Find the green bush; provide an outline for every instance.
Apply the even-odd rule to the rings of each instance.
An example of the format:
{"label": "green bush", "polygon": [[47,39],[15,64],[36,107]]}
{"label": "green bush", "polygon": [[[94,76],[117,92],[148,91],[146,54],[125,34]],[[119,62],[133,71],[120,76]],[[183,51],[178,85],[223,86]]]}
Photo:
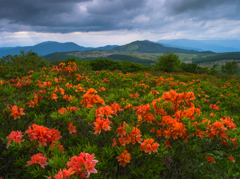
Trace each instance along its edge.
{"label": "green bush", "polygon": [[169,72],[167,73],[172,72],[181,71],[181,62],[178,55],[175,54],[171,52],[166,52],[156,60],[158,60],[158,62],[154,67],[155,70],[163,71],[165,72]]}
{"label": "green bush", "polygon": [[29,71],[33,70],[34,71],[40,71],[42,67],[46,67],[48,66],[48,62],[45,61],[44,58],[43,58],[36,53],[31,51],[28,51],[26,54],[24,51],[20,51],[21,54],[19,55],[13,55],[15,56],[9,55],[5,56],[1,59],[0,60],[0,66],[2,66],[0,73],[0,76],[5,79],[10,79],[14,78],[14,79],[29,75]]}

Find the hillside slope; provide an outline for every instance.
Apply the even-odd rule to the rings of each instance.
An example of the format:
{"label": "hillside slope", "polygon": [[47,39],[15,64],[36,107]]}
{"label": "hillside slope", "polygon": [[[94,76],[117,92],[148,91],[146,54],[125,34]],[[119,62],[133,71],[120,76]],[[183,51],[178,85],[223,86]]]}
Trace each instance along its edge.
{"label": "hillside slope", "polygon": [[116,47],[112,49],[114,50],[122,52],[135,53],[164,53],[168,51],[170,51],[176,53],[195,53],[199,52],[195,50],[190,50],[182,49],[178,48],[166,47],[160,44],[152,42],[146,40],[144,41],[135,41],[125,45]]}

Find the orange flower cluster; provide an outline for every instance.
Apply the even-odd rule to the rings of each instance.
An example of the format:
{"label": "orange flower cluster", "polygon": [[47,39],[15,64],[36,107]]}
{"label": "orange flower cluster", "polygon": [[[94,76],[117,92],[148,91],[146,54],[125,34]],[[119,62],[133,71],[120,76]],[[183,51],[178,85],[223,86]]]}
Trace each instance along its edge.
{"label": "orange flower cluster", "polygon": [[8,135],[10,136],[5,137],[8,139],[7,148],[8,148],[12,141],[13,138],[13,141],[17,142],[20,146],[21,142],[25,141],[25,139],[21,140],[23,136],[21,131],[13,131]]}
{"label": "orange flower cluster", "polygon": [[119,104],[115,103],[111,104],[113,105],[102,106],[104,107],[99,107],[96,111],[96,117],[102,117],[106,116],[108,120],[108,116],[109,117],[111,118],[113,113],[116,117],[117,115],[118,110],[119,112],[123,111],[123,110]]}
{"label": "orange flower cluster", "polygon": [[101,87],[99,91],[104,91],[107,90],[103,87]]}
{"label": "orange flower cluster", "polygon": [[58,111],[59,114],[62,115],[68,113],[66,112],[71,112],[74,111],[75,112],[80,108],[76,107],[69,107],[65,108],[60,108]]}
{"label": "orange flower cluster", "polygon": [[224,117],[220,119],[224,125],[225,125],[230,129],[232,130],[236,128],[236,123],[235,125],[233,121],[235,121],[229,117],[228,118],[224,116],[222,116]]}
{"label": "orange flower cluster", "polygon": [[30,85],[32,81],[28,81],[21,83],[20,82],[20,81],[16,84],[13,85],[17,88],[20,88],[26,86],[30,86]]}
{"label": "orange flower cluster", "polygon": [[106,77],[104,80],[101,81],[104,82],[108,83],[110,80],[109,81]]}
{"label": "orange flower cluster", "polygon": [[28,135],[28,136],[31,142],[33,140],[37,141],[38,139],[38,143],[40,143],[45,146],[50,143],[54,141],[59,141],[61,137],[59,131],[54,129],[50,129],[46,127],[33,124],[31,129],[31,126],[29,126],[27,131],[24,132],[30,135]]}
{"label": "orange flower cluster", "polygon": [[136,94],[129,94],[130,96],[130,98],[139,99],[139,93],[134,93]]}
{"label": "orange flower cluster", "polygon": [[76,126],[73,126],[73,122],[72,122],[68,124],[69,128],[68,129],[70,134],[74,133],[75,135],[77,133]]}
{"label": "orange flower cluster", "polygon": [[58,92],[63,95],[65,94],[65,89],[61,88],[57,89],[59,88],[55,88],[54,92]]}
{"label": "orange flower cluster", "polygon": [[44,81],[42,85],[40,82],[39,87],[42,88],[51,87],[52,85],[53,84],[49,81],[45,82]]}
{"label": "orange flower cluster", "polygon": [[128,109],[132,108],[132,104],[127,103],[127,104],[124,108],[124,109]]}
{"label": "orange flower cluster", "polygon": [[211,156],[205,156],[205,158],[206,158],[208,163],[216,163],[215,159]]}
{"label": "orange flower cluster", "polygon": [[141,143],[142,140],[144,140],[140,137],[143,135],[139,134],[142,132],[138,129],[139,128],[133,127],[133,129],[130,134],[127,134],[126,130],[126,126],[128,126],[128,123],[127,125],[124,121],[123,126],[122,128],[120,122],[119,124],[119,128],[115,131],[119,132],[117,133],[117,137],[120,136],[122,137],[118,138],[119,142],[117,143],[115,138],[114,137],[112,146],[113,147],[120,144],[123,146],[125,146],[127,144],[131,143],[135,145],[136,142]]}
{"label": "orange flower cluster", "polygon": [[231,154],[229,157],[226,157],[233,162],[235,162],[234,158]]}
{"label": "orange flower cluster", "polygon": [[72,77],[73,76],[73,72],[77,71],[78,67],[77,67],[76,63],[74,63],[68,62],[68,64],[66,67],[66,63],[61,63],[59,64],[60,68],[58,69],[56,65],[52,70],[61,74],[68,74],[67,78],[68,77]]}
{"label": "orange flower cluster", "polygon": [[52,91],[51,98],[51,99],[56,101],[57,103],[58,96],[54,93]]}
{"label": "orange flower cluster", "polygon": [[183,93],[185,92],[180,93],[180,94],[175,91],[171,90],[170,92],[167,92],[163,94],[161,98],[164,99],[166,105],[167,102],[171,102],[173,107],[171,108],[175,110],[179,108],[180,107],[179,103],[181,103],[186,102],[186,103],[189,107],[193,107],[194,105],[194,104],[190,102],[196,99],[194,94],[193,92],[189,92]]}
{"label": "orange flower cluster", "polygon": [[63,99],[70,102],[71,103],[72,103],[72,99],[71,101],[72,95],[66,95],[66,93],[63,97]]}
{"label": "orange flower cluster", "polygon": [[225,127],[222,123],[223,122],[217,121],[215,122],[211,125],[208,126],[208,128],[210,132],[208,132],[207,137],[209,137],[213,139],[215,136],[220,134],[221,138],[224,138],[226,135],[225,131],[228,129],[226,128]]}
{"label": "orange flower cluster", "polygon": [[44,157],[41,153],[37,153],[39,154],[36,154],[31,157],[31,161],[27,161],[27,165],[26,166],[32,165],[35,164],[40,164],[42,168],[45,168],[46,164],[47,165],[49,164],[45,161],[47,161],[47,158],[44,154]]}
{"label": "orange flower cluster", "polygon": [[167,125],[169,127],[165,130],[163,130],[161,129],[156,131],[157,136],[161,136],[162,135],[166,138],[170,138],[172,135],[173,139],[178,139],[178,137],[182,137],[186,142],[188,138],[186,131],[187,130],[182,122],[183,121],[179,121],[176,119],[171,118],[173,117],[168,116],[164,116],[163,118],[162,116],[162,120],[160,124],[161,125],[163,126]]}
{"label": "orange flower cluster", "polygon": [[157,148],[160,146],[157,142],[153,143],[155,141],[151,138],[149,139],[143,140],[145,141],[141,143],[140,149],[141,151],[145,151],[145,153],[149,153],[150,156],[151,154],[151,152],[156,152],[157,154],[158,150],[157,152]]}
{"label": "orange flower cluster", "polygon": [[193,121],[195,118],[194,114],[196,114],[200,115],[200,109],[198,108],[192,107],[183,111],[179,110],[178,110],[175,112],[174,117],[179,120],[185,116],[189,119],[191,119]]}
{"label": "orange flower cluster", "polygon": [[111,127],[109,126],[112,122],[111,121],[107,119],[107,120],[101,117],[98,117],[96,120],[96,122],[94,122],[95,128],[94,126],[95,131],[94,134],[101,133],[101,129],[105,129],[103,130],[107,131],[111,130]]}
{"label": "orange flower cluster", "polygon": [[85,105],[88,109],[89,108],[93,107],[93,104],[97,104],[98,105],[102,104],[103,105],[105,104],[104,100],[99,97],[100,96],[96,95],[93,94],[98,92],[95,89],[91,88],[81,97],[84,98],[81,102],[81,105],[82,103],[84,107]]}
{"label": "orange flower cluster", "polygon": [[111,118],[112,117],[111,114],[113,114],[113,110],[112,110],[111,106],[107,105],[108,106],[100,107],[96,110],[96,115],[95,113],[96,117],[102,117],[102,119],[105,115],[107,118],[107,120],[109,116]]}
{"label": "orange flower cluster", "polygon": [[219,107],[216,106],[216,104],[212,105],[211,103],[209,107],[209,108],[213,109],[214,111],[214,109],[218,111],[219,111]]}
{"label": "orange flower cluster", "polygon": [[90,174],[93,173],[97,173],[97,170],[94,168],[98,160],[94,160],[95,157],[94,154],[91,155],[87,153],[81,153],[77,156],[73,156],[67,163],[68,170],[69,169],[71,168],[75,175],[80,177],[81,178],[89,178]]}
{"label": "orange flower cluster", "polygon": [[80,87],[76,90],[74,91],[76,92],[85,92],[85,89],[81,87]]}
{"label": "orange flower cluster", "polygon": [[129,164],[130,162],[131,156],[126,149],[125,151],[124,149],[124,152],[117,156],[116,159],[118,159],[119,163],[120,161],[119,166],[122,165],[124,168],[128,162]]}
{"label": "orange flower cluster", "polygon": [[38,105],[38,97],[35,93],[34,96],[34,100],[31,99],[29,102],[29,103],[26,104],[30,106],[28,107],[34,108],[35,105]]}
{"label": "orange flower cluster", "polygon": [[80,80],[85,78],[85,77],[79,74],[76,74],[77,78],[74,80],[79,81],[80,81]]}
{"label": "orange flower cluster", "polygon": [[149,94],[152,95],[156,96],[160,93],[156,90],[151,91]]}
{"label": "orange flower cluster", "polygon": [[14,105],[11,110],[11,112],[10,116],[13,116],[14,118],[14,120],[19,119],[20,119],[20,115],[25,115],[25,113],[23,113],[23,111],[24,109],[20,107],[18,107],[15,105]]}
{"label": "orange flower cluster", "polygon": [[[63,171],[60,169],[58,173],[59,174],[54,175],[54,179],[67,179],[75,172],[71,170],[73,169],[71,168],[70,167],[67,171],[67,169],[63,169]],[[49,179],[51,179],[51,177],[46,178]]]}
{"label": "orange flower cluster", "polygon": [[[142,105],[137,108],[136,115],[138,115],[138,118],[141,119],[139,120],[144,119],[143,123],[144,122],[146,121],[151,124],[153,123],[152,120],[153,122],[156,118],[153,114],[149,113],[150,111],[150,105],[148,104],[144,105]],[[142,117],[139,117],[140,116]]]}

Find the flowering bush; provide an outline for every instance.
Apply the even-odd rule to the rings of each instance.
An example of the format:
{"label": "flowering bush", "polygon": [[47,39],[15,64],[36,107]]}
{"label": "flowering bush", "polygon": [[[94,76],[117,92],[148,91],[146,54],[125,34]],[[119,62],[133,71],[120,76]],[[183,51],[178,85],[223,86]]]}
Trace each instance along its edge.
{"label": "flowering bush", "polygon": [[88,71],[80,74],[79,67],[76,63],[69,62],[44,68],[39,72],[30,69],[28,76],[18,79],[12,79],[5,81],[0,81],[0,109],[3,113],[0,117],[1,130],[0,135],[1,176],[7,178],[19,177],[24,178],[113,178],[198,178],[207,177],[212,178],[222,176],[226,178],[238,176],[239,164],[239,102],[239,86],[237,79],[229,79],[229,81],[223,81],[203,75],[186,75],[178,74],[174,75],[166,73],[161,76],[154,76],[147,72],[135,73],[126,73],[102,71]]}

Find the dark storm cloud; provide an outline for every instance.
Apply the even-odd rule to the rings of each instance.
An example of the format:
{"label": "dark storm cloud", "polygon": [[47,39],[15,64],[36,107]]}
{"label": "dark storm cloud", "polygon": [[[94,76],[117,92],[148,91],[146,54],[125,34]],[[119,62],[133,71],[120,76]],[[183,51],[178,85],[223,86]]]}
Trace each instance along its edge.
{"label": "dark storm cloud", "polygon": [[240,19],[240,14],[238,13],[240,10],[240,1],[238,0],[173,0],[169,1],[165,1],[165,8],[168,9],[168,14],[175,15],[184,15],[189,18],[194,17],[199,20],[216,19],[223,18],[231,20],[238,19]]}
{"label": "dark storm cloud", "polygon": [[[39,32],[52,32],[67,33],[80,31],[84,32],[93,31],[103,31],[127,29],[128,30],[136,29],[145,30],[155,30],[167,28],[170,26],[176,31],[188,28],[184,23],[187,23],[193,25],[198,22],[202,25],[196,27],[208,28],[208,21],[220,19],[235,20],[240,20],[240,0],[0,0],[0,32],[34,31]],[[172,24],[178,24],[178,26],[172,26]]]}
{"label": "dark storm cloud", "polygon": [[93,31],[112,30],[120,28],[132,28],[128,25],[119,25],[122,21],[131,19],[138,15],[142,11],[137,11],[144,6],[146,0],[42,0],[38,1],[28,0],[0,0],[0,31],[17,31],[28,30],[43,32],[57,32],[64,33],[78,31]]}

